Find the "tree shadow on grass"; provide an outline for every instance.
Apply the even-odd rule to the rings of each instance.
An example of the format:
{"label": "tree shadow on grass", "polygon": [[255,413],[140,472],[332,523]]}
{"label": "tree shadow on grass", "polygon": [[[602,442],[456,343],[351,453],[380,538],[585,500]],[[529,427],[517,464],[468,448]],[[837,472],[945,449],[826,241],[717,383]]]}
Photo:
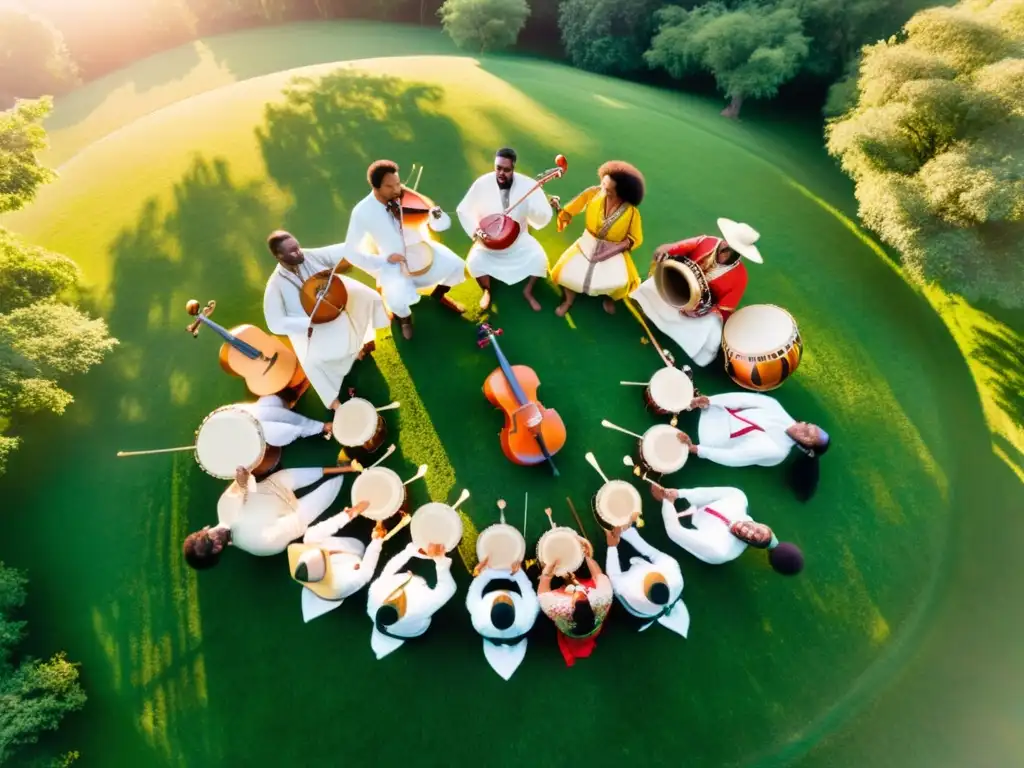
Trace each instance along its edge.
{"label": "tree shadow on grass", "polygon": [[[996,405],[1016,425],[1024,424],[1024,352],[1018,335],[1007,329],[996,332],[985,328],[978,328],[972,341],[972,357],[990,371],[989,385],[992,391]],[[1024,456],[1003,437],[997,441],[1009,459],[1019,468],[1024,466]]]}

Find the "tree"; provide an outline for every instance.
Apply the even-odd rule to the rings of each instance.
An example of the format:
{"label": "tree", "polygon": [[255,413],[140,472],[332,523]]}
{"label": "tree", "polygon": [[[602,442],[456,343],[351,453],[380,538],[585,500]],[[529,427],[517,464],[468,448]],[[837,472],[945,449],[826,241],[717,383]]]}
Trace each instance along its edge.
{"label": "tree", "polygon": [[[15,620],[12,615],[24,605],[26,579],[22,573],[0,563],[0,701],[4,702],[0,710],[0,764],[4,764],[17,754],[20,747],[37,743],[41,732],[56,729],[65,715],[84,707],[86,696],[80,684],[77,665],[70,663],[63,653],[56,654],[49,661],[43,662],[26,657],[14,664],[14,651],[25,635],[25,622]],[[65,755],[61,764],[67,765],[75,755]]]}
{"label": "tree", "polygon": [[935,8],[917,14],[904,26],[905,40],[891,39],[866,48],[859,71],[856,106],[826,128],[827,147],[855,182],[861,218],[887,243],[900,251],[907,274],[921,282],[938,281],[971,300],[990,299],[1008,307],[1024,307],[1024,11],[1018,0],[971,0],[950,8]]}
{"label": "tree", "polygon": [[55,179],[55,173],[39,164],[36,154],[47,148],[48,142],[42,122],[52,109],[52,99],[45,97],[34,101],[18,101],[13,109],[0,113],[0,214],[20,209],[34,198],[38,187]]}
{"label": "tree", "polygon": [[12,8],[0,8],[0,109],[6,109],[13,105],[16,98],[36,98],[46,94],[60,94],[78,84],[78,70],[71,58],[62,35],[50,22],[38,16]]}
{"label": "tree", "polygon": [[624,3],[620,0],[563,0],[559,10],[558,23],[566,53],[573,64],[583,69],[604,74],[626,74],[642,68],[644,64],[643,56],[651,41],[654,12],[663,5],[662,0],[634,0],[630,3]]}
{"label": "tree", "polygon": [[728,117],[738,117],[744,99],[771,97],[777,93],[779,86],[795,75],[808,53],[808,39],[803,33],[802,23],[795,7],[785,4],[768,7],[749,0],[732,9],[719,2],[712,2],[689,11],[675,5],[664,8],[655,14],[660,28],[644,58],[650,66],[663,68],[676,79],[702,69],[713,73],[719,88],[732,101],[722,114]]}
{"label": "tree", "polygon": [[471,49],[480,52],[499,50],[513,45],[531,12],[526,0],[447,0],[438,11],[444,29],[458,47]]}

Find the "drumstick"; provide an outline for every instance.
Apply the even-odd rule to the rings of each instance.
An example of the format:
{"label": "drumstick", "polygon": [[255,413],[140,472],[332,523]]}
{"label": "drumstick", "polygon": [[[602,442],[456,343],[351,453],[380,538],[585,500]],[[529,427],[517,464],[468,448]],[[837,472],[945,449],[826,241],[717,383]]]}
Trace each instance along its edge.
{"label": "drumstick", "polygon": [[605,427],[611,429],[618,431],[642,440],[644,438],[640,435],[615,425],[606,420],[602,420],[601,424]]}
{"label": "drumstick", "polygon": [[372,469],[380,464],[392,454],[396,451],[396,446],[392,443],[385,452],[375,463],[371,465],[368,469]]}
{"label": "drumstick", "polygon": [[545,513],[548,517],[551,528],[557,527],[553,520],[552,515],[552,508],[546,508]]}
{"label": "drumstick", "polygon": [[411,523],[412,516],[408,514],[403,514],[399,523],[386,534],[382,538],[382,542],[386,542],[398,532]]}
{"label": "drumstick", "polygon": [[595,457],[593,453],[589,452],[584,457],[599,474],[606,483],[610,481],[608,479],[599,466]]}
{"label": "drumstick", "polygon": [[506,502],[502,499],[500,499],[496,502],[500,512],[500,522],[505,525],[505,519],[504,510],[506,506]]}
{"label": "drumstick", "polygon": [[641,473],[640,467],[637,467],[630,456],[625,456],[623,459],[623,464],[630,467],[634,468],[634,474],[652,485],[656,485],[656,482],[648,478],[647,473]]}
{"label": "drumstick", "polygon": [[141,455],[146,455],[186,451],[195,449],[195,445],[189,445],[180,447],[138,451],[120,451],[115,455],[118,457],[123,457]]}
{"label": "drumstick", "polygon": [[425,476],[428,470],[428,465],[423,464],[419,466],[415,475],[403,483],[403,486],[406,486],[411,483]]}
{"label": "drumstick", "polygon": [[524,540],[526,537],[527,522],[528,502],[528,492],[526,492],[524,502],[524,515],[523,532]]}
{"label": "drumstick", "polygon": [[400,407],[400,401],[396,401],[384,406],[374,409],[379,412],[396,409]]}
{"label": "drumstick", "polygon": [[589,542],[584,526],[571,500],[568,496],[566,500],[572,514],[576,521],[582,536]]}
{"label": "drumstick", "polygon": [[470,493],[467,489],[463,489],[459,497],[456,501],[452,506],[453,509],[457,509],[460,505],[470,497]]}
{"label": "drumstick", "polygon": [[649,385],[649,382],[638,382],[620,381],[620,385],[637,386],[643,386],[645,387]]}

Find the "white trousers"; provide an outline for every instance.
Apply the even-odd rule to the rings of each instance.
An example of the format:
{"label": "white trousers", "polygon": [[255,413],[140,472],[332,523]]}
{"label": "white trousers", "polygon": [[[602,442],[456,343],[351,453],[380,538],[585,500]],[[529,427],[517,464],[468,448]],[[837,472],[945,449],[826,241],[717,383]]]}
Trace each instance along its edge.
{"label": "white trousers", "polygon": [[465,281],[465,263],[458,255],[442,244],[432,241],[409,246],[409,249],[420,247],[429,247],[433,252],[433,262],[430,269],[425,274],[413,277],[406,275],[399,265],[386,264],[377,275],[377,281],[382,290],[383,299],[389,310],[400,319],[410,317],[412,306],[420,301],[420,291],[428,293],[440,285],[453,287]]}
{"label": "white trousers", "polygon": [[678,310],[665,302],[657,291],[653,278],[647,278],[631,296],[647,317],[660,330],[672,339],[691,359],[696,366],[705,367],[717,357],[722,342],[723,320],[717,313],[710,313],[701,317],[690,317],[680,314]]}

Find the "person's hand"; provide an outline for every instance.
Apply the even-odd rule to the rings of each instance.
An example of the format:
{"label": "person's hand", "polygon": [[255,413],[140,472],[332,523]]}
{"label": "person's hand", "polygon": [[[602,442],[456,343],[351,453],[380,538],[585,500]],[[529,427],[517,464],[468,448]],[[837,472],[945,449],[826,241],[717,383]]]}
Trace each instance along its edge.
{"label": "person's hand", "polygon": [[446,553],[446,547],[442,544],[435,543],[428,545],[425,554],[429,557],[443,557]]}
{"label": "person's hand", "polygon": [[359,502],[355,505],[346,509],[346,511],[350,518],[354,518],[367,510],[370,505],[369,501],[364,500]]}
{"label": "person's hand", "polygon": [[656,484],[652,484],[651,489],[652,496],[659,501],[666,501],[674,502],[678,497],[677,491],[665,488]]}
{"label": "person's hand", "polygon": [[669,255],[670,245],[664,244],[656,248],[653,253],[653,258],[654,262],[661,262]]}
{"label": "person's hand", "polygon": [[617,547],[620,541],[622,531],[618,527],[610,530],[606,530],[606,542],[608,547]]}
{"label": "person's hand", "polygon": [[485,558],[485,559],[477,564],[473,571],[473,575],[476,576],[486,568],[488,567],[489,558]]}
{"label": "person's hand", "polygon": [[708,396],[700,396],[694,397],[689,406],[691,410],[695,408],[703,410],[708,408],[710,405],[710,400]]}
{"label": "person's hand", "polygon": [[582,536],[579,536],[580,541],[585,555],[587,557],[593,557],[593,547],[591,543],[587,539]]}
{"label": "person's hand", "polygon": [[514,574],[518,573],[521,569],[522,565],[522,561],[518,561],[511,565],[511,573]]}
{"label": "person's hand", "polygon": [[382,539],[386,534],[386,529],[384,525],[383,521],[378,521],[373,530],[371,535],[373,539]]}
{"label": "person's hand", "polygon": [[333,436],[333,421],[324,422],[323,434],[326,440]]}
{"label": "person's hand", "polygon": [[398,264],[402,263],[406,261],[405,257],[401,254],[393,253],[387,259],[388,263],[394,264]]}
{"label": "person's hand", "polygon": [[572,220],[572,215],[563,209],[558,214],[556,222],[556,227],[558,232],[562,232]]}
{"label": "person's hand", "polygon": [[684,432],[680,431],[676,436],[677,440],[682,443],[688,445],[692,444],[692,439]]}
{"label": "person's hand", "polygon": [[486,242],[490,239],[489,235],[481,229],[478,228],[474,234],[474,238],[482,242]]}
{"label": "person's hand", "polygon": [[558,559],[552,562],[547,564],[543,570],[542,575],[546,577],[551,577],[557,569],[559,563]]}
{"label": "person's hand", "polygon": [[549,203],[552,208],[556,213],[560,211],[560,196],[551,196],[549,199]]}

